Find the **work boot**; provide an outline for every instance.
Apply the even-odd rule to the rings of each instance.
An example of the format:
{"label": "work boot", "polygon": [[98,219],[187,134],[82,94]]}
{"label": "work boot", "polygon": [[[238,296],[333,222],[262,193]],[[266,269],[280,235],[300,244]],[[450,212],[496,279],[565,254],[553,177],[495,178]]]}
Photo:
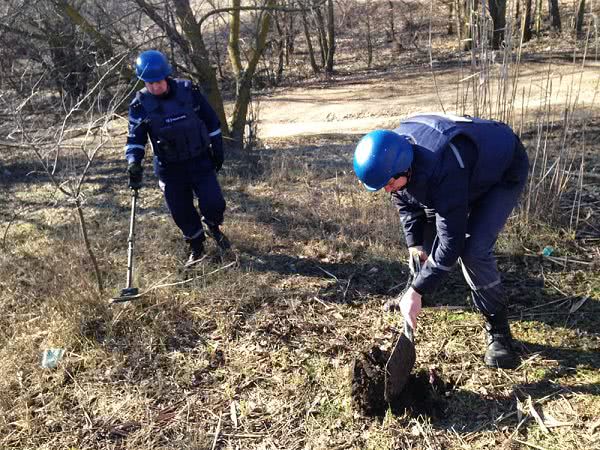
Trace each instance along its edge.
{"label": "work boot", "polygon": [[223,251],[230,249],[231,245],[227,237],[223,234],[218,225],[208,225],[208,233],[215,241],[220,249]]}
{"label": "work boot", "polygon": [[189,245],[190,249],[190,254],[188,259],[184,266],[186,269],[198,263],[202,258],[204,254],[204,236],[203,234],[193,239],[186,239]]}
{"label": "work boot", "polygon": [[487,337],[487,350],[484,357],[484,361],[487,366],[495,368],[511,369],[517,367],[519,363],[519,357],[515,349],[508,321],[505,313],[497,314],[493,317],[486,317],[486,322],[485,326]]}

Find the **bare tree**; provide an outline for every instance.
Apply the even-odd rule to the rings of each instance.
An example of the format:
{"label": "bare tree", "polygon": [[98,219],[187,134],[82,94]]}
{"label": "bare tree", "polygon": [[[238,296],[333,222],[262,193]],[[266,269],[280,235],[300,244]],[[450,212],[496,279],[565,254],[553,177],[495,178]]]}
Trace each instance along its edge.
{"label": "bare tree", "polygon": [[559,12],[558,0],[548,0],[551,19],[551,27],[560,32],[562,28],[561,25],[560,10]]}
{"label": "bare tree", "polygon": [[524,11],[521,18],[522,40],[523,42],[527,42],[531,39],[532,35],[531,28],[531,16],[532,0],[525,0],[523,6]]}
{"label": "bare tree", "polygon": [[494,49],[499,48],[502,41],[503,42],[506,23],[506,0],[489,0],[489,7],[493,25],[493,32],[492,45]]}
{"label": "bare tree", "polygon": [[541,32],[542,24],[542,14],[543,4],[542,0],[535,0],[535,25],[534,27],[536,35],[539,36]]}
{"label": "bare tree", "polygon": [[[257,30],[255,38],[255,46],[250,50],[247,65],[243,68],[240,50],[240,0],[232,0],[233,9],[230,13],[230,36],[228,46],[228,50],[236,81],[236,101],[234,107],[231,124],[231,135],[234,141],[239,145],[243,145],[243,139],[246,122],[246,116],[251,97],[252,80],[258,63],[264,50],[268,31],[270,26],[271,14],[265,11],[258,13]],[[275,6],[275,0],[267,0],[266,7],[271,8]]]}
{"label": "bare tree", "polygon": [[38,103],[44,94],[39,87],[44,84],[39,82],[32,86],[32,93],[13,107],[12,113],[13,121],[13,136],[20,136],[19,145],[32,151],[41,167],[58,192],[62,193],[74,210],[79,226],[82,241],[93,268],[99,293],[104,293],[103,276],[94,251],[85,214],[85,203],[84,186],[98,153],[111,140],[107,126],[114,118],[115,112],[128,99],[128,93],[123,89],[114,96],[105,108],[98,99],[101,94],[104,79],[117,71],[128,54],[124,53],[120,55],[91,88],[87,90],[86,94],[64,114],[61,121],[55,124],[49,124],[46,120],[42,126],[40,122],[44,120],[43,116],[36,119],[26,112],[30,108],[35,109],[39,107]]}
{"label": "bare tree", "polygon": [[309,26],[308,22],[306,9],[303,8],[301,12],[302,22],[304,34],[306,40],[307,48],[309,56],[310,64],[314,74],[317,75],[319,72],[319,68],[316,61],[315,57],[314,50],[312,43],[311,34],[309,30]]}
{"label": "bare tree", "polygon": [[576,35],[581,38],[583,27],[583,25],[585,13],[585,4],[586,6],[585,0],[579,0],[576,18],[575,27]]}
{"label": "bare tree", "polygon": [[336,44],[335,43],[335,28],[334,11],[333,0],[327,0],[327,47],[326,60],[325,71],[329,74],[333,73],[334,57]]}

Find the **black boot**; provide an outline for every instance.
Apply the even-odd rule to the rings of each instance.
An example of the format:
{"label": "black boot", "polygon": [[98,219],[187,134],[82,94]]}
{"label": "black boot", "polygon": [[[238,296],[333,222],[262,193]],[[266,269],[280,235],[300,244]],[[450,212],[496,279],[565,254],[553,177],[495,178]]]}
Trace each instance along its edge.
{"label": "black boot", "polygon": [[220,249],[224,251],[230,249],[231,245],[227,237],[223,234],[218,225],[207,225],[208,229],[208,233],[215,241]]}
{"label": "black boot", "polygon": [[515,349],[506,313],[497,314],[493,316],[485,316],[486,322],[485,326],[487,337],[487,342],[488,346],[484,358],[485,364],[490,367],[508,369],[516,368],[519,364],[519,357]]}
{"label": "black boot", "polygon": [[190,249],[190,254],[188,259],[184,267],[187,268],[192,266],[198,263],[202,259],[204,252],[204,241],[205,237],[202,233],[200,236],[193,239],[186,239],[189,245]]}

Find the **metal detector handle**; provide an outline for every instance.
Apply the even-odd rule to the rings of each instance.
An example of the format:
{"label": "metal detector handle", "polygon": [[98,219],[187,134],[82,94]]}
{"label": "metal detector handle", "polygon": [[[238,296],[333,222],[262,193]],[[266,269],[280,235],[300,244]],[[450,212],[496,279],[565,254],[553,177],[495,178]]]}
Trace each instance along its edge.
{"label": "metal detector handle", "polygon": [[128,289],[132,287],[133,281],[133,255],[135,236],[135,222],[136,210],[138,194],[138,189],[132,189],[131,212],[129,232],[128,241],[128,250],[127,273],[127,279],[126,286]]}

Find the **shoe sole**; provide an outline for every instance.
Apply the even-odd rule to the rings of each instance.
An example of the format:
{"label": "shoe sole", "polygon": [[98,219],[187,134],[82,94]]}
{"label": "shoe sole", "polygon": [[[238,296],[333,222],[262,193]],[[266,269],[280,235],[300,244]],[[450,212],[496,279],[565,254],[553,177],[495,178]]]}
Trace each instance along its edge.
{"label": "shoe sole", "polygon": [[484,357],[484,361],[487,366],[492,368],[509,369],[513,369],[517,367],[520,363],[519,359],[514,357],[510,358],[494,358]]}

